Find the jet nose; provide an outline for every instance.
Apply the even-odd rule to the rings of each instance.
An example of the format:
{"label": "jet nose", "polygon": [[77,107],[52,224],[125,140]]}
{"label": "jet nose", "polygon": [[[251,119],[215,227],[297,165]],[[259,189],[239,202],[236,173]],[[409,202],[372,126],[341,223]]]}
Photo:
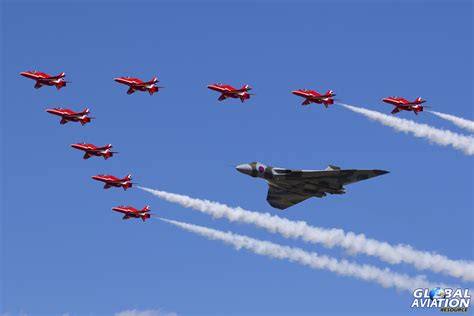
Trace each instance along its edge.
{"label": "jet nose", "polygon": [[378,176],[383,175],[389,173],[389,171],[383,170],[376,170],[378,169],[374,170],[374,173]]}
{"label": "jet nose", "polygon": [[247,175],[251,175],[252,171],[252,168],[250,164],[241,164],[236,167],[236,170],[242,173]]}

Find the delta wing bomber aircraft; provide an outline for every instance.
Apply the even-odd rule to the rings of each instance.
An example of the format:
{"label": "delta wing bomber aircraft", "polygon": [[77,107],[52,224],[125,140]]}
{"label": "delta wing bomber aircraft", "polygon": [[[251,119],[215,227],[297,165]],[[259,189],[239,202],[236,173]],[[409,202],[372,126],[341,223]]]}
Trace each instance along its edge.
{"label": "delta wing bomber aircraft", "polygon": [[317,197],[322,198],[328,194],[344,194],[345,190],[344,185],[349,184],[388,173],[388,171],[380,170],[365,170],[347,169],[345,170],[335,166],[329,166],[324,170],[294,170],[267,166],[259,162],[253,162],[239,165],[235,168],[240,172],[247,175],[264,179],[268,182],[268,187],[267,201],[272,207],[283,210],[312,197]]}

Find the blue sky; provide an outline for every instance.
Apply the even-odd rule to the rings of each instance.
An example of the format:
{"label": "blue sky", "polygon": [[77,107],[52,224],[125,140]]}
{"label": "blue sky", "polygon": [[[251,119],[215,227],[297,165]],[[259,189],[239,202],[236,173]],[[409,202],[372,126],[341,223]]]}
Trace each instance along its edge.
{"label": "blue sky", "polygon": [[[297,88],[333,89],[344,102],[388,113],[392,108],[379,100],[393,94],[413,99],[420,95],[437,111],[472,119],[472,3],[468,1],[313,1],[174,2],[131,1],[109,2],[46,2],[5,1],[2,5],[2,200],[1,313],[37,315],[110,315],[123,310],[166,310],[182,315],[203,315],[426,314],[430,311],[410,310],[411,295],[360,281],[233,249],[156,221],[124,221],[110,208],[119,204],[152,205],[153,212],[161,216],[235,232],[344,258],[344,252],[288,240],[245,225],[230,224],[159,200],[142,190],[105,190],[89,177],[103,172],[121,176],[131,173],[141,185],[213,200],[258,211],[267,211],[296,220],[305,220],[315,226],[342,228],[392,243],[407,243],[419,249],[435,251],[454,259],[473,259],[473,160],[461,152],[396,132],[338,106],[325,109],[317,105],[300,107],[302,100],[289,92]],[[266,204],[266,183],[240,174],[231,166],[256,160],[278,167],[317,169],[333,164],[348,168],[373,168],[389,170],[391,174],[349,186],[346,195],[308,200],[281,213]],[[238,86],[249,82],[257,95],[243,105],[239,100],[217,101],[218,94],[205,88],[207,83],[223,82]],[[152,97],[145,93],[126,95],[127,88],[111,79],[124,74],[149,79],[157,75],[164,89]],[[60,91],[50,87],[34,90],[34,82],[20,76],[18,72],[35,69],[55,74],[65,71],[71,84]],[[59,119],[45,112],[49,107],[68,107],[77,110],[89,107],[96,120],[84,127],[75,124],[59,125]],[[108,160],[93,158],[83,162],[82,154],[68,145],[80,141],[102,144],[112,143],[119,154]],[[398,113],[402,117],[459,132],[464,132],[429,113]],[[348,257],[362,263],[387,265],[367,256]],[[449,282],[458,281],[427,272],[429,279]],[[411,266],[399,265],[392,269],[417,275]]]}

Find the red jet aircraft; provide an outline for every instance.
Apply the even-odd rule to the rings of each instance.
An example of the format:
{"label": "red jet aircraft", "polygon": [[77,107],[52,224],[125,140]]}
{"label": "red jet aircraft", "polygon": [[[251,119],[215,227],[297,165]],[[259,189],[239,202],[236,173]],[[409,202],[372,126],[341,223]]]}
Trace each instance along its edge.
{"label": "red jet aircraft", "polygon": [[158,79],[155,77],[151,80],[147,82],[143,82],[143,81],[137,78],[125,77],[120,77],[118,78],[114,78],[114,82],[115,81],[122,84],[128,85],[129,87],[127,94],[133,94],[136,90],[141,91],[148,91],[150,95],[152,95],[156,92],[158,92],[160,87],[156,86]]}
{"label": "red jet aircraft", "polygon": [[112,210],[125,214],[123,217],[124,221],[130,218],[141,218],[143,222],[144,221],[152,216],[149,212],[150,210],[150,206],[145,206],[142,210],[138,210],[133,207],[129,206],[116,206],[118,207],[113,207]]}
{"label": "red jet aircraft", "polygon": [[401,110],[408,111],[412,111],[417,115],[425,109],[423,108],[430,108],[427,106],[422,106],[421,104],[426,102],[426,100],[424,100],[420,97],[419,97],[414,101],[412,102],[400,97],[396,97],[392,96],[387,98],[382,99],[383,102],[388,103],[396,107],[391,112],[392,115],[401,111]]}
{"label": "red jet aircraft", "polygon": [[60,124],[65,124],[68,122],[79,122],[83,125],[84,125],[90,122],[93,117],[89,117],[90,110],[87,108],[85,109],[81,112],[75,112],[69,109],[59,108],[55,108],[51,109],[47,109],[46,112],[47,112],[54,115],[61,116],[62,118],[60,122]]}
{"label": "red jet aircraft", "polygon": [[56,76],[51,76],[47,74],[42,72],[32,71],[28,71],[24,72],[21,72],[20,75],[37,81],[34,87],[36,89],[40,89],[43,85],[52,86],[56,86],[57,90],[60,90],[61,88],[66,86],[66,83],[70,82],[69,81],[65,81],[64,76],[65,78],[65,73],[63,72]]}
{"label": "red jet aircraft", "polygon": [[104,187],[102,188],[107,189],[111,187],[122,187],[125,191],[129,188],[131,188],[133,183],[131,182],[132,178],[130,174],[121,179],[111,175],[107,175],[103,174],[105,175],[100,175],[92,176],[92,179],[100,181],[105,183]]}
{"label": "red jet aircraft", "polygon": [[329,104],[334,104],[334,99],[331,98],[337,94],[334,94],[332,90],[328,90],[324,95],[322,95],[317,92],[313,90],[303,89],[298,89],[300,90],[296,90],[292,91],[293,94],[301,97],[306,98],[305,99],[302,104],[303,105],[308,105],[312,103],[323,104],[327,109]]}
{"label": "red jet aircraft", "polygon": [[250,88],[248,84],[245,84],[241,89],[237,89],[229,85],[221,84],[215,83],[217,84],[211,84],[207,86],[210,89],[221,93],[221,96],[217,100],[222,101],[228,98],[238,98],[243,102],[248,99],[250,99],[251,94],[247,92],[253,89],[251,88]]}
{"label": "red jet aircraft", "polygon": [[102,147],[98,147],[92,144],[81,143],[77,143],[75,144],[71,144],[71,147],[77,149],[81,150],[86,152],[85,153],[82,159],[88,159],[93,156],[99,156],[97,157],[103,156],[106,161],[109,157],[112,157],[115,152],[111,151],[112,145],[113,144],[108,144]]}

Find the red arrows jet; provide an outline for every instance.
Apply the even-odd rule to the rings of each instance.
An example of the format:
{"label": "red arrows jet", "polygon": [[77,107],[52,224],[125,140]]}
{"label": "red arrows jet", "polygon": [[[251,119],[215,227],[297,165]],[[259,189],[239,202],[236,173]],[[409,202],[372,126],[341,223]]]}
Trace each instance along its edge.
{"label": "red arrows jet", "polygon": [[401,111],[401,110],[408,111],[412,111],[417,115],[425,109],[423,108],[429,108],[429,106],[422,106],[421,104],[426,102],[426,100],[424,100],[420,97],[419,97],[414,101],[412,102],[400,97],[397,97],[394,96],[382,99],[383,102],[388,103],[396,107],[391,112],[392,115]]}
{"label": "red arrows jet", "polygon": [[211,84],[206,87],[210,89],[221,93],[221,96],[217,100],[222,101],[228,98],[238,98],[243,102],[248,99],[250,99],[250,96],[255,94],[251,94],[247,92],[253,89],[251,88],[250,88],[248,84],[245,84],[241,89],[237,89],[229,85],[221,84],[217,83],[215,84]]}
{"label": "red arrows jet", "polygon": [[141,91],[148,91],[150,95],[153,95],[154,93],[159,91],[159,88],[164,88],[156,86],[158,79],[155,77],[151,80],[147,82],[143,82],[143,81],[137,78],[125,77],[120,77],[118,78],[114,78],[114,82],[115,81],[122,84],[128,85],[129,87],[127,94],[133,94],[136,90]]}
{"label": "red arrows jet", "polygon": [[65,124],[68,122],[80,122],[83,126],[88,123],[93,119],[93,117],[89,117],[90,110],[87,108],[85,109],[81,112],[75,112],[69,109],[61,108],[55,108],[51,109],[47,109],[46,112],[47,112],[54,115],[61,116],[62,118],[60,122],[60,124]]}
{"label": "red arrows jet", "polygon": [[70,82],[69,81],[65,81],[64,76],[65,78],[65,73],[63,72],[56,76],[51,76],[47,74],[42,72],[32,71],[28,71],[24,72],[21,72],[20,75],[37,81],[34,87],[36,89],[38,89],[45,85],[50,86],[56,86],[57,90],[60,90],[61,88],[66,86],[66,83]]}
{"label": "red arrows jet", "polygon": [[113,207],[112,210],[125,214],[123,217],[124,221],[130,218],[141,218],[143,222],[144,221],[152,216],[151,215],[150,213],[148,213],[150,210],[150,206],[146,205],[142,210],[138,210],[133,207],[129,206],[121,206]]}
{"label": "red arrows jet", "polygon": [[334,99],[331,98],[337,94],[334,94],[332,90],[329,90],[323,95],[313,90],[303,89],[298,89],[300,90],[296,90],[292,91],[293,94],[301,97],[306,98],[305,99],[302,104],[303,106],[308,105],[312,103],[323,104],[327,109],[329,104],[334,104]]}
{"label": "red arrows jet", "polygon": [[104,175],[100,175],[92,176],[92,179],[100,181],[105,183],[104,187],[102,188],[107,189],[111,187],[122,187],[125,191],[126,189],[131,188],[133,183],[131,182],[132,178],[130,174],[121,179],[111,175],[107,175],[103,174]]}
{"label": "red arrows jet", "polygon": [[102,147],[98,147],[92,144],[81,143],[77,143],[75,144],[71,144],[71,147],[77,149],[81,150],[86,152],[85,153],[82,159],[88,159],[93,156],[98,156],[98,157],[102,156],[106,160],[110,157],[112,157],[115,152],[111,151],[112,145],[113,144],[108,144]]}

